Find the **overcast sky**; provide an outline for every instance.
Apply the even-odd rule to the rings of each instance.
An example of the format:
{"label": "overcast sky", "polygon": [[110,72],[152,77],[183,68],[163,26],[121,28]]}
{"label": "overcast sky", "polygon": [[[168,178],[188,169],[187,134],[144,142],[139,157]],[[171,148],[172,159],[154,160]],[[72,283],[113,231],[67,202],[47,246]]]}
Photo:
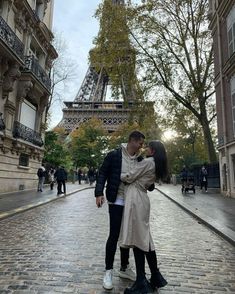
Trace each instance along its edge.
{"label": "overcast sky", "polygon": [[[88,55],[89,51],[92,47],[93,38],[97,35],[99,29],[97,20],[93,16],[97,7],[101,0],[71,0],[67,1],[63,0],[55,0],[54,11],[53,30],[59,33],[62,33],[63,39],[65,39],[67,47],[67,51],[71,59],[75,60],[78,66],[77,69],[77,76],[76,81],[71,82],[69,85],[69,89],[66,89],[66,93],[64,93],[64,100],[73,101],[85,76],[88,66]],[[62,109],[63,105],[57,104],[52,107],[51,127],[55,127],[62,118]]]}

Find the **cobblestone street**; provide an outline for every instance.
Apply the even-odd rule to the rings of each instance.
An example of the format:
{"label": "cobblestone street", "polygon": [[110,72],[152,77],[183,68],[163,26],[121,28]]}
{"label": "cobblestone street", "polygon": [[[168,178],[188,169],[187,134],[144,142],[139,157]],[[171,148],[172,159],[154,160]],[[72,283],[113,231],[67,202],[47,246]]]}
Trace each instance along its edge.
{"label": "cobblestone street", "polygon": [[[17,215],[0,222],[0,293],[79,293],[83,294],[121,293],[131,282],[117,278],[117,272],[119,265],[119,252],[117,252],[115,263],[114,291],[104,291],[102,287],[102,281],[104,270],[104,249],[108,231],[108,222],[107,203],[100,209],[95,208],[95,200],[92,189],[80,192],[73,195]],[[150,195],[152,208],[151,215],[151,228],[158,255],[159,267],[168,281],[168,285],[158,293],[197,293],[201,294],[214,293],[235,293],[235,252],[234,247],[206,227],[190,216],[175,204],[155,190]],[[133,253],[131,255],[131,263],[134,267]]]}

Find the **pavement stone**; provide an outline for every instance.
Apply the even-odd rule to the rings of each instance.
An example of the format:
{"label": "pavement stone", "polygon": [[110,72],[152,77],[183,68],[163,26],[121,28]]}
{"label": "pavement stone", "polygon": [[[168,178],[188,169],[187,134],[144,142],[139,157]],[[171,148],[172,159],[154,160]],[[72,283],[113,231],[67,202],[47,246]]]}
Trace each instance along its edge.
{"label": "pavement stone", "polygon": [[[120,262],[118,250],[115,258],[114,279],[114,289],[106,292],[102,287],[102,280],[104,272],[104,261],[105,243],[108,233],[108,208],[106,203],[103,208],[97,209],[95,205],[94,192],[91,188],[65,198],[61,198],[57,200],[2,220],[0,224],[0,293],[54,293],[104,294],[111,293],[123,293],[124,289],[132,283],[127,280],[120,279],[117,274]],[[168,281],[168,285],[158,292],[165,294],[197,293],[201,294],[220,293],[235,293],[235,252],[233,246],[203,224],[187,213],[159,192],[155,191],[149,193],[151,204],[151,229],[158,257],[159,268]],[[131,253],[131,264],[134,265],[133,254]],[[149,271],[146,266],[146,271],[149,276]]]}
{"label": "pavement stone", "polygon": [[213,192],[208,189],[208,193],[203,192],[197,189],[195,195],[191,192],[184,194],[181,193],[181,186],[177,185],[176,186],[164,184],[160,186],[156,186],[157,190],[170,199],[182,208],[216,232],[228,241],[233,245],[235,245],[235,198],[229,198]]}
{"label": "pavement stone", "polygon": [[[29,190],[21,191],[10,193],[0,193],[0,220],[14,215],[25,211],[48,203],[56,200],[66,195],[62,194],[57,197],[57,187],[55,186],[53,190],[50,190],[49,185],[45,185],[43,192],[39,192],[36,190]],[[85,189],[94,188],[88,184],[81,184],[79,185],[75,183],[67,183],[66,186],[67,191],[66,196],[72,195],[72,194]]]}

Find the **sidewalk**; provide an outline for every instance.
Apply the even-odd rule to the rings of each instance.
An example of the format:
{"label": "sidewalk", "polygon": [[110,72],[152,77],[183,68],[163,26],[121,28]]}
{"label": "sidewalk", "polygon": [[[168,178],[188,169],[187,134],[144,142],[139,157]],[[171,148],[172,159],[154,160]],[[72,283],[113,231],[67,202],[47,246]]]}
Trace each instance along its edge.
{"label": "sidewalk", "polygon": [[[33,190],[21,191],[12,193],[8,193],[0,194],[0,220],[16,214],[33,208],[56,200],[64,196],[64,194],[57,196],[57,187],[55,184],[54,190],[50,190],[50,186],[45,186],[44,191],[42,192],[37,192],[37,190]],[[69,183],[66,184],[66,189],[67,191],[66,196],[70,195],[83,190],[95,187],[88,184],[82,184],[80,185],[76,182],[75,184]]]}
{"label": "sidewalk", "polygon": [[160,186],[156,186],[156,189],[177,204],[182,208],[191,214],[198,219],[232,244],[235,245],[235,199],[225,197],[218,193],[214,193],[208,189],[208,193],[202,192],[197,187],[195,195],[191,191],[185,195],[181,193],[181,185],[174,186],[170,184],[165,184]]}

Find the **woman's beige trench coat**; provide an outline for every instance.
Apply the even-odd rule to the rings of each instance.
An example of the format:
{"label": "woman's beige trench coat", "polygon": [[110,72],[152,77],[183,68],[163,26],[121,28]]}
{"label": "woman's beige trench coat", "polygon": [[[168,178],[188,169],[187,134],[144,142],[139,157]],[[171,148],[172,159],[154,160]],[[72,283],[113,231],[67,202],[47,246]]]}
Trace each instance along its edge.
{"label": "woman's beige trench coat", "polygon": [[149,222],[150,216],[150,203],[149,198],[147,194],[147,188],[156,181],[155,170],[155,163],[153,157],[149,157],[138,163],[129,173],[121,173],[121,180],[126,183],[124,195],[125,203],[124,211],[123,215],[121,228],[119,238],[119,245],[122,247],[137,247],[145,251],[154,250],[154,246],[150,231],[150,226]]}

